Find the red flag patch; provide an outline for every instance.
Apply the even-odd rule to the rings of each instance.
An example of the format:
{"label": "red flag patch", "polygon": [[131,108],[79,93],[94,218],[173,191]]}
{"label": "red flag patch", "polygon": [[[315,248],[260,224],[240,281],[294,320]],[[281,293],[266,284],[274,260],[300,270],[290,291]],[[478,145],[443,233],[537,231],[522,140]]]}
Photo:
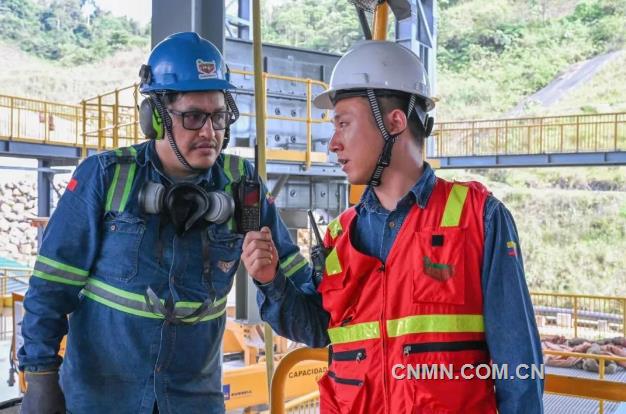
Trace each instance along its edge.
{"label": "red flag patch", "polygon": [[74,192],[75,189],[78,183],[79,182],[75,179],[77,178],[72,178],[67,185],[67,189],[70,191]]}

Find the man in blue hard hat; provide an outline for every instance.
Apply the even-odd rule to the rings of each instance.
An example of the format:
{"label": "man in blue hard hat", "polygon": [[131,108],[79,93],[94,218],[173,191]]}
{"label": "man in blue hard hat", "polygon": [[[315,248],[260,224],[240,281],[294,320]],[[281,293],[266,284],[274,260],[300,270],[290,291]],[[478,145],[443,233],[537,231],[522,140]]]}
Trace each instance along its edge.
{"label": "man in blue hard hat", "polygon": [[[26,311],[22,327],[24,342],[18,353],[20,368],[26,372],[28,387],[22,406],[23,414],[82,413],[224,413],[220,351],[226,320],[226,298],[240,260],[243,234],[232,213],[238,203],[236,188],[243,178],[254,179],[252,166],[241,158],[221,153],[229,141],[229,126],[239,117],[224,59],[215,46],[195,33],[175,33],[157,45],[141,69],[140,91],[145,97],[140,109],[140,124],[149,141],[86,158],[77,168],[46,229],[24,304]],[[310,268],[292,241],[272,202],[260,197],[260,224],[270,233],[277,247],[276,252],[263,258],[288,277],[307,277]],[[67,334],[67,349],[63,360],[58,355],[60,341]]]}

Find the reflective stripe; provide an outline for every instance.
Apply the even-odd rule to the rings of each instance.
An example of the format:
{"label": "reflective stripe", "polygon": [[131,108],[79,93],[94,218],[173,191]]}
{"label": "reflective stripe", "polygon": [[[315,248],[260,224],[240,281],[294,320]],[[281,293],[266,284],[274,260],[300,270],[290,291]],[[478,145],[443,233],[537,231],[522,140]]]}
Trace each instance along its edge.
{"label": "reflective stripe", "polygon": [[297,271],[306,265],[307,263],[306,259],[298,252],[296,252],[288,257],[286,260],[280,262],[280,267],[286,277],[290,277]]}
{"label": "reflective stripe", "polygon": [[336,218],[329,223],[328,227],[328,231],[330,231],[331,238],[335,239],[342,231],[342,226],[339,220],[339,218]]}
{"label": "reflective stripe", "polygon": [[33,272],[33,275],[46,280],[61,283],[78,286],[82,286],[85,285],[89,273],[85,270],[59,262],[41,255],[39,255],[35,264]]}
{"label": "reflective stripe", "polygon": [[396,337],[409,334],[438,332],[443,333],[482,332],[484,332],[484,321],[482,315],[418,315],[414,316],[410,316],[399,319],[386,321],[388,337]]}
{"label": "reflective stripe", "polygon": [[448,196],[440,227],[455,227],[459,226],[461,215],[468,191],[469,187],[459,184],[453,184],[452,188]]}
{"label": "reflective stripe", "polygon": [[[109,187],[105,207],[105,211],[114,211],[121,212],[125,209],[133,182],[136,169],[136,164],[133,159],[136,155],[136,150],[133,146],[114,150],[116,155],[121,158],[117,161],[113,179]],[[128,160],[132,156],[132,161]]]}
{"label": "reflective stripe", "polygon": [[[225,186],[224,191],[235,199],[237,198],[233,191],[232,184],[240,182],[242,177],[245,176],[245,167],[243,158],[238,157],[230,154],[224,154],[224,171],[229,181]],[[231,231],[235,231],[236,229],[235,219],[234,216],[228,221],[228,226]]]}
{"label": "reflective stripe", "polygon": [[[106,306],[113,308],[120,311],[138,316],[157,319],[164,319],[164,315],[152,312],[147,304],[144,296],[140,294],[130,292],[117,288],[95,279],[88,279],[87,284],[81,292],[87,297]],[[191,315],[194,311],[202,305],[202,302],[176,302],[174,314],[185,322],[187,316]],[[206,321],[214,319],[221,316],[225,313],[227,298],[225,297],[215,301],[209,309],[208,314],[200,319],[200,321]],[[188,321],[196,321],[193,317]],[[162,298],[161,303],[165,303]]]}
{"label": "reflective stripe", "polygon": [[336,248],[333,248],[327,257],[325,262],[325,266],[326,274],[329,276],[341,273],[342,269],[337,253]]}
{"label": "reflective stripe", "polygon": [[329,337],[332,344],[346,343],[364,340],[380,338],[380,331],[378,322],[367,322],[349,326],[339,327],[329,329],[328,332]]}

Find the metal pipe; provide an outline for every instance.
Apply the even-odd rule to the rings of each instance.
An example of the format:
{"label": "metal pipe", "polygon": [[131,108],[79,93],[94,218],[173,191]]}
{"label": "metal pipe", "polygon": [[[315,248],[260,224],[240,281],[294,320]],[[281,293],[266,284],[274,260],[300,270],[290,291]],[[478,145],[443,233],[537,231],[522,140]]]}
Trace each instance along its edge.
{"label": "metal pipe", "polygon": [[374,27],[373,40],[386,40],[388,21],[388,13],[389,9],[386,1],[378,5],[377,4],[374,14]]}
{"label": "metal pipe", "polygon": [[312,86],[310,81],[307,82],[306,121],[306,156],[305,169],[309,169],[311,166],[312,135],[312,126],[311,122],[312,110]]}
{"label": "metal pipe", "polygon": [[87,156],[87,137],[86,133],[87,125],[87,120],[86,103],[83,99],[82,104],[82,147],[81,156],[84,160]]}
{"label": "metal pipe", "polygon": [[284,404],[285,396],[284,389],[288,372],[298,363],[306,360],[327,361],[328,357],[328,350],[325,348],[301,348],[290,352],[281,359],[277,368],[275,382],[271,387],[270,402],[270,414],[285,414],[285,409]]}
{"label": "metal pipe", "polygon": [[[255,166],[260,178],[265,181],[267,180],[266,171],[266,148],[265,125],[266,108],[265,95],[265,77],[263,71],[263,61],[261,31],[261,15],[260,0],[253,0],[253,45],[255,88],[255,111],[257,115],[255,119],[256,123],[256,137],[258,152],[258,165]],[[273,350],[273,333],[269,324],[265,323],[264,328],[265,351],[266,367],[268,386],[268,391],[270,393],[272,377],[274,371]]]}

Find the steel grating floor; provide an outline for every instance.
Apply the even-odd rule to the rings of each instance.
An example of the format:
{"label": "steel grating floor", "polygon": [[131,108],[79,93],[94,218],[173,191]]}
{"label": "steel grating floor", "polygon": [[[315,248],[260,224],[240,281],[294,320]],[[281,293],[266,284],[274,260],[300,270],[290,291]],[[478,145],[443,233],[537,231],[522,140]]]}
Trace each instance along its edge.
{"label": "steel grating floor", "polygon": [[[544,410],[545,414],[592,414],[599,413],[599,402],[595,400],[550,394],[544,394]],[[550,367],[546,366],[545,369],[546,374],[552,374],[584,378],[599,379],[598,373],[590,372],[580,369],[568,368]],[[626,369],[620,368],[613,374],[606,374],[604,379],[619,382],[626,382]],[[604,414],[611,414],[617,411],[621,403],[609,402],[604,402]]]}

